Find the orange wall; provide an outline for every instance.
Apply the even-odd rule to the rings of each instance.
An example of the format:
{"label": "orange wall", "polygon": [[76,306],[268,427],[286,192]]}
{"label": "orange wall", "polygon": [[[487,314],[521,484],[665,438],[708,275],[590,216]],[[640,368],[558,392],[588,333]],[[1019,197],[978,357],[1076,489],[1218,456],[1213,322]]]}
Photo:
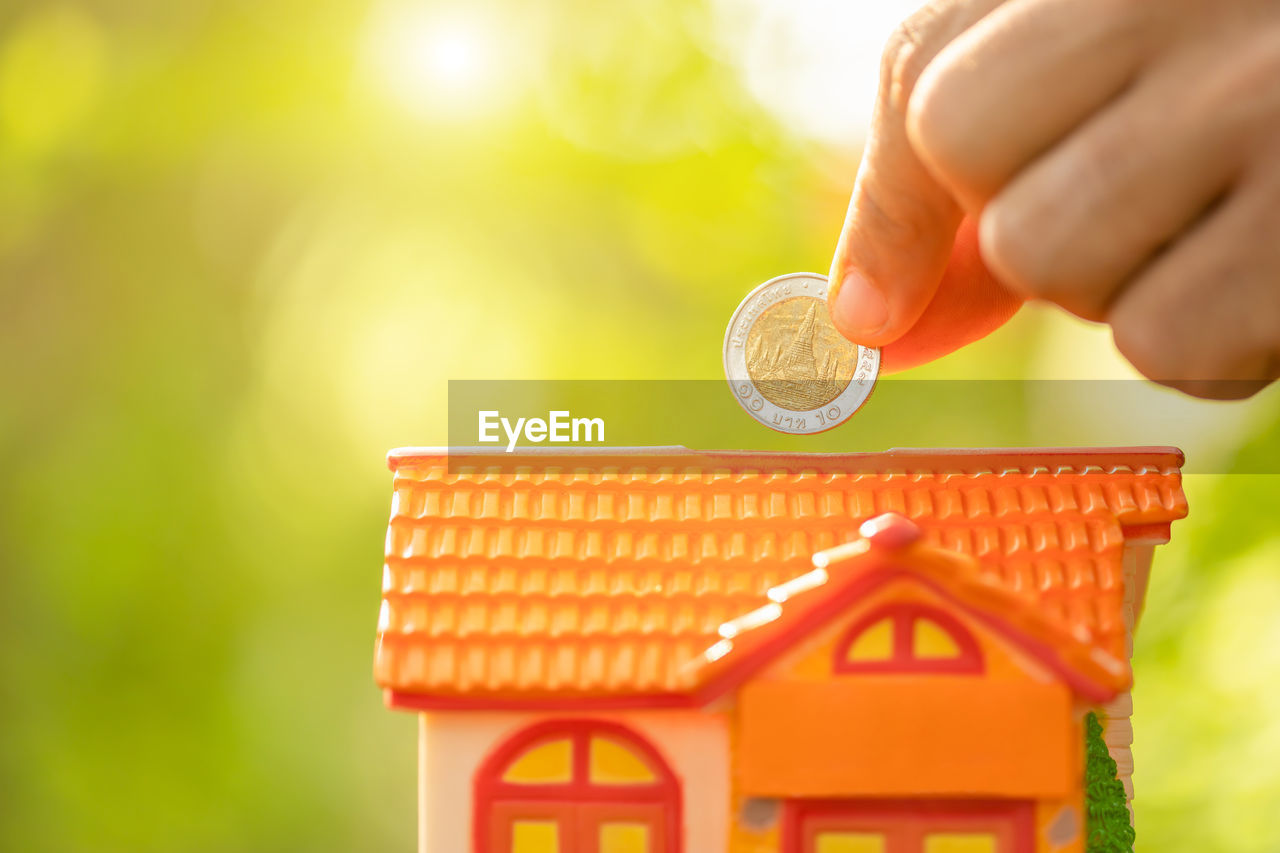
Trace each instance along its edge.
{"label": "orange wall", "polygon": [[1072,726],[1070,695],[1066,687],[1014,681],[986,681],[980,677],[934,676],[849,675],[830,682],[760,681],[747,685],[739,695],[740,736],[736,764],[742,792],[754,796],[850,797],[855,796],[992,796],[1031,799],[1067,797],[1073,786],[1070,734]]}
{"label": "orange wall", "polygon": [[[867,689],[892,692],[907,684],[894,699],[882,692],[881,704],[911,699],[910,690],[921,691],[914,704],[958,710],[929,733],[936,745],[974,732],[955,729],[965,715],[980,714],[979,728],[999,755],[988,767],[966,768],[934,764],[930,772],[953,790],[978,779],[994,793],[1016,789],[1035,801],[1036,853],[1080,853],[1084,848],[1082,707],[1075,705],[1068,692],[1043,665],[948,602],[908,579],[880,588],[782,656],[742,690],[731,713],[734,762],[731,844],[732,853],[771,853],[780,849],[778,822],[744,825],[740,818],[749,793],[780,798],[783,793],[814,792],[848,782],[830,777],[849,765],[852,757],[836,755],[833,745],[849,727],[880,735],[862,739],[860,748],[880,750],[881,771],[895,773],[900,793],[920,789],[921,769],[932,759],[916,754],[899,721],[875,719],[866,701]],[[933,604],[956,618],[973,634],[983,654],[985,671],[981,676],[936,675],[912,676],[838,674],[833,671],[834,647],[848,627],[870,611],[894,600]],[[964,680],[987,687],[995,705],[983,706],[982,701],[948,694],[948,686]],[[786,785],[777,782],[792,760],[784,755],[788,748],[814,755]],[[750,708],[753,701],[769,704],[755,709],[775,718],[776,726],[752,727]],[[891,795],[882,772],[880,783],[865,781],[857,790],[869,795]],[[816,702],[841,710],[823,715],[812,713]],[[928,714],[915,719],[915,729],[928,728]],[[959,702],[969,702],[961,715]]]}

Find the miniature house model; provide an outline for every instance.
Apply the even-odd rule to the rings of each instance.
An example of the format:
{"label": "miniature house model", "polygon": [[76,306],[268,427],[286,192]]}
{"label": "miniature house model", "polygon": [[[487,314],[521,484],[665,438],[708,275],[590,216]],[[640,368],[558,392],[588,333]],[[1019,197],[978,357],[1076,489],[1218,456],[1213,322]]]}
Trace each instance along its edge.
{"label": "miniature house model", "polygon": [[1131,792],[1130,649],[1153,551],[1186,512],[1176,449],[919,451],[840,455],[708,453],[664,449],[495,458],[408,449],[389,455],[395,478],[374,672],[389,706],[419,715],[420,852],[429,853],[1045,853],[1090,848],[1086,806],[1086,725],[1098,724],[1126,791]]}

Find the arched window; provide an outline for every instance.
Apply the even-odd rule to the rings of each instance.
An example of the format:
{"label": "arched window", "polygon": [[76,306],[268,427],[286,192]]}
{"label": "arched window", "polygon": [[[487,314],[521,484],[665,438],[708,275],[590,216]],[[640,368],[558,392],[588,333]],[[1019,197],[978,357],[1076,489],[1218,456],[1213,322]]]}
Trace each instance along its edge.
{"label": "arched window", "polygon": [[915,603],[897,603],[881,607],[854,623],[836,645],[834,667],[836,672],[900,672],[979,673],[984,670],[982,654],[973,636],[956,618],[937,608]]}
{"label": "arched window", "polygon": [[679,853],[679,788],[673,773],[655,749],[637,734],[617,724],[594,721],[557,721],[531,726],[500,745],[479,768],[474,781],[475,797],[474,833],[475,853],[568,853],[581,850],[602,853]]}

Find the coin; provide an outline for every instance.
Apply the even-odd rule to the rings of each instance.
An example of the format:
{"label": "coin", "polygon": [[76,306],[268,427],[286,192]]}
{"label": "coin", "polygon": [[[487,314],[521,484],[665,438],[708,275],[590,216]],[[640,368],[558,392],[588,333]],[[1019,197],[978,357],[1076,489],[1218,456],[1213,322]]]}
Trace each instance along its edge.
{"label": "coin", "polygon": [[833,428],[849,418],[868,398],[879,373],[880,351],[876,348],[864,347],[848,341],[832,325],[826,303],[827,277],[813,273],[792,273],[769,280],[751,291],[734,312],[726,331],[723,354],[725,373],[736,401],[755,419],[777,431],[793,434],[814,434]]}

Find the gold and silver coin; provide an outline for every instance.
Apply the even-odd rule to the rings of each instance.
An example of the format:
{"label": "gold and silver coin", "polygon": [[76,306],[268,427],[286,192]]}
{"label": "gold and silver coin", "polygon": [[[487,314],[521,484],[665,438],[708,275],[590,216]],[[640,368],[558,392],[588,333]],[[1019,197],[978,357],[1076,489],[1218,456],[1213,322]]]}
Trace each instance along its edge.
{"label": "gold and silver coin", "polygon": [[726,331],[723,354],[725,373],[735,398],[750,415],[770,428],[790,434],[812,434],[831,429],[849,418],[868,398],[879,374],[880,350],[854,344],[843,337],[832,324],[826,303],[827,277],[812,273],[795,273],[771,279],[750,292],[735,311]]}

